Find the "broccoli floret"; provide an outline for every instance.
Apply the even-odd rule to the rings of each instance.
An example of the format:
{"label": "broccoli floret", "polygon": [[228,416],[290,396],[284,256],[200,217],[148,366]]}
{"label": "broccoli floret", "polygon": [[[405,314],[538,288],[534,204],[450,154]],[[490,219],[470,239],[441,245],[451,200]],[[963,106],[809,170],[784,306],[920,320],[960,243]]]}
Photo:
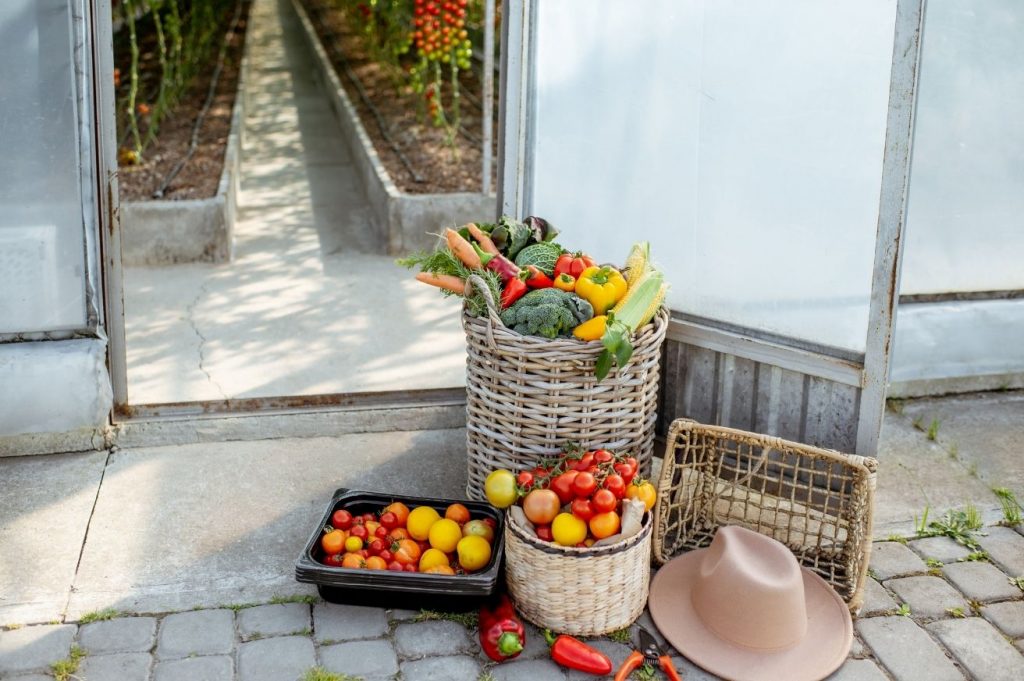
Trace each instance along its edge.
{"label": "broccoli floret", "polygon": [[571,334],[573,328],[593,317],[593,309],[589,302],[573,294],[553,288],[545,288],[532,291],[526,294],[501,314],[501,320],[508,327],[523,335],[534,335],[550,338]]}

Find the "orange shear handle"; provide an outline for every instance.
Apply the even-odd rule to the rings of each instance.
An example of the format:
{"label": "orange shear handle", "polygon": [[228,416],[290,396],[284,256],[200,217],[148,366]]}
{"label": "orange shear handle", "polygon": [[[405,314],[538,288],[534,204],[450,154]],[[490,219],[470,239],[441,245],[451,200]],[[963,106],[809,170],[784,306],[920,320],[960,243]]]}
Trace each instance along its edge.
{"label": "orange shear handle", "polygon": [[681,678],[670,659],[667,655],[662,655],[659,659],[660,665],[662,670],[671,681],[681,681]]}
{"label": "orange shear handle", "polygon": [[639,651],[633,651],[626,659],[614,678],[614,681],[625,681],[633,671],[642,665],[645,658]]}

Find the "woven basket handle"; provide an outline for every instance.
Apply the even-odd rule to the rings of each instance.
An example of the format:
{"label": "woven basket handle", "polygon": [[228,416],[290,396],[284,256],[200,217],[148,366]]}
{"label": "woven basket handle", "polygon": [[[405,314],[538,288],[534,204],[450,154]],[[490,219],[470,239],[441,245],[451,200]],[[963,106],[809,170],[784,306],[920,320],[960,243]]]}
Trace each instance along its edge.
{"label": "woven basket handle", "polygon": [[492,348],[496,348],[496,344],[493,337],[493,330],[495,326],[504,327],[499,315],[497,305],[494,300],[490,287],[486,283],[480,276],[475,274],[467,277],[464,295],[466,297],[470,296],[474,288],[480,291],[483,296],[488,309],[487,339],[489,344]]}

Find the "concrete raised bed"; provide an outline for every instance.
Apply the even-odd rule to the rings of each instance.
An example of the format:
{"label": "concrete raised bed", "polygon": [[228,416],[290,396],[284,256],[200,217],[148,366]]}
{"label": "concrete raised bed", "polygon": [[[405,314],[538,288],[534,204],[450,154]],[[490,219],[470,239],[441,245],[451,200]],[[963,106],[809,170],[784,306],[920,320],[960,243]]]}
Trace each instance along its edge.
{"label": "concrete raised bed", "polygon": [[120,204],[122,263],[126,266],[146,266],[193,262],[227,262],[233,258],[233,232],[236,215],[240,162],[245,115],[245,84],[249,61],[249,40],[245,42],[223,167],[216,195],[208,199],[182,200],[127,201]]}
{"label": "concrete raised bed", "polygon": [[315,66],[338,118],[340,127],[351,151],[368,200],[371,206],[376,229],[386,245],[388,253],[397,255],[432,247],[436,241],[428,232],[436,233],[441,226],[454,225],[496,216],[496,198],[494,194],[471,193],[409,194],[401,191],[394,183],[379,156],[340,80],[300,0],[291,0],[300,19],[304,34],[313,53]]}

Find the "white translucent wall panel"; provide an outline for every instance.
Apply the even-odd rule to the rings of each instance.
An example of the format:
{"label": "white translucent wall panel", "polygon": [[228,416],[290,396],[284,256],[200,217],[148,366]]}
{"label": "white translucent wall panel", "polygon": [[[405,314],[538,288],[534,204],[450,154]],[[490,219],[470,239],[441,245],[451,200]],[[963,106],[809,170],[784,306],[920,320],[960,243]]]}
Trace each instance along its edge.
{"label": "white translucent wall panel", "polygon": [[70,3],[65,0],[4,0],[0,5],[0,150],[0,332],[40,331],[79,327],[86,323],[83,207],[81,199]]}
{"label": "white translucent wall panel", "polygon": [[673,286],[670,302],[675,309],[858,352],[864,351],[878,207],[895,17],[895,0],[750,2],[734,0],[675,0],[566,2],[539,0],[536,19],[535,100],[530,212],[550,219],[563,230],[566,245],[583,247],[602,260],[622,261],[632,241],[648,237]]}
{"label": "white translucent wall panel", "polygon": [[907,236],[901,280],[901,293],[932,293],[1024,289],[1024,3],[1019,0],[944,0],[928,4],[924,31],[915,138],[908,210]]}

